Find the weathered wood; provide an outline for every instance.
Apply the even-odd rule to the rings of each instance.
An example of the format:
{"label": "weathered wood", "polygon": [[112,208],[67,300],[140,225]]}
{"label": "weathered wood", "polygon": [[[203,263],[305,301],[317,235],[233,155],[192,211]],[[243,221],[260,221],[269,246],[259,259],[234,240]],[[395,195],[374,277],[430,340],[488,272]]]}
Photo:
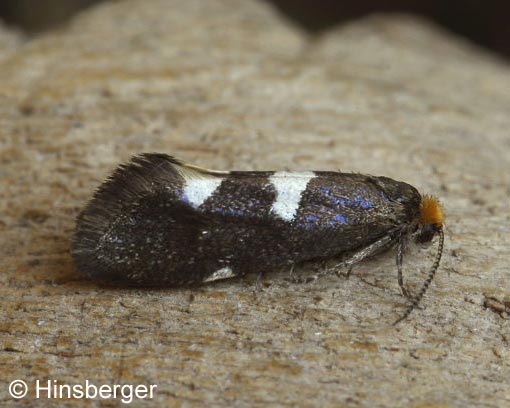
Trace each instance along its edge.
{"label": "weathered wood", "polygon": [[[422,21],[406,16],[377,16],[358,21],[312,39],[286,22],[263,2],[150,0],[115,2],[88,10],[64,28],[28,41],[3,28],[0,32],[0,350],[0,405],[16,406],[6,389],[10,381],[23,378],[31,387],[25,405],[34,405],[34,381],[51,379],[70,384],[158,384],[153,406],[277,406],[500,407],[510,405],[510,322],[507,308],[509,288],[510,72],[507,64]],[[396,328],[390,325],[407,304],[399,293],[392,253],[356,267],[349,280],[328,276],[307,284],[290,283],[288,270],[268,274],[265,291],[256,293],[253,278],[184,289],[132,290],[100,286],[77,274],[68,251],[75,217],[95,188],[116,164],[141,151],[162,151],[214,169],[353,170],[401,179],[442,198],[446,214],[446,251],[439,272],[420,309]],[[415,249],[405,257],[405,279],[415,292],[433,258],[434,249]],[[302,277],[312,277],[315,265],[305,265],[294,272]],[[123,406],[119,399],[95,402],[96,406]],[[41,399],[37,406],[56,406],[58,401]]]}

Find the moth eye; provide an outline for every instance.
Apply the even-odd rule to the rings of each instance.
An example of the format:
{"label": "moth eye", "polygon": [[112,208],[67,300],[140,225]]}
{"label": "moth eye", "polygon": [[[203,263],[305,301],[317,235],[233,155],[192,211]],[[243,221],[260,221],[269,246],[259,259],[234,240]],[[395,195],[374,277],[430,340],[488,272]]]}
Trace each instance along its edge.
{"label": "moth eye", "polygon": [[415,240],[419,243],[426,243],[431,241],[436,233],[437,233],[437,226],[434,224],[426,224],[421,227],[421,228]]}

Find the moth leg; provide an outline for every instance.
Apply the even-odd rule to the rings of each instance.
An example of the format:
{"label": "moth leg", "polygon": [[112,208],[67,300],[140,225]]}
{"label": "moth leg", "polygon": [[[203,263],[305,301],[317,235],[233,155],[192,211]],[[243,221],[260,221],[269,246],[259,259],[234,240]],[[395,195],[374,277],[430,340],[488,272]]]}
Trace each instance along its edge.
{"label": "moth leg", "polygon": [[398,244],[396,257],[396,261],[398,273],[398,283],[401,291],[404,297],[411,298],[410,294],[404,286],[403,281],[403,273],[402,275],[403,267],[403,254],[405,247],[405,243],[403,239],[401,239]]}
{"label": "moth leg", "polygon": [[292,281],[296,282],[299,280],[293,276],[294,271],[295,263],[291,263],[290,269],[289,272],[289,276],[291,280]]}
{"label": "moth leg", "polygon": [[295,262],[292,262],[290,265],[289,276],[291,282],[295,284],[300,284],[307,283],[311,280],[304,278],[302,278],[298,276],[294,276]]}
{"label": "moth leg", "polygon": [[263,292],[264,290],[262,282],[262,277],[264,276],[265,272],[266,271],[260,271],[257,275],[256,281],[255,284],[255,291],[258,292]]}
{"label": "moth leg", "polygon": [[362,260],[363,258],[358,261],[352,261],[352,258],[348,259],[350,260],[344,262],[344,264],[347,268],[347,272],[344,275],[344,277],[348,279],[350,276],[353,269],[354,262],[355,263],[356,263]]}
{"label": "moth leg", "polygon": [[325,261],[318,261],[318,266],[316,272],[316,273],[314,276],[313,281],[317,281],[320,278],[328,274],[331,270],[331,269],[327,267]]}
{"label": "moth leg", "polygon": [[351,257],[338,264],[333,267],[337,276],[340,276],[341,274],[339,267],[343,266],[347,267],[347,271],[343,276],[347,278],[349,277],[352,271],[354,265],[385,250],[394,244],[394,239],[389,236],[385,236],[366,247],[351,255]]}

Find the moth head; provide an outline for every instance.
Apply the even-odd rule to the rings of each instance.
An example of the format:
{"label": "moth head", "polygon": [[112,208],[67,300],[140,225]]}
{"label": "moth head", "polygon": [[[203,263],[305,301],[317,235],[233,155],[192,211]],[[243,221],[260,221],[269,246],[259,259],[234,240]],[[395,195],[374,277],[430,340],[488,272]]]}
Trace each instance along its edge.
{"label": "moth head", "polygon": [[416,237],[416,242],[423,243],[430,242],[436,234],[437,234],[443,231],[444,217],[443,208],[436,197],[429,195],[424,195],[421,200],[418,224],[418,229]]}
{"label": "moth head", "polygon": [[444,243],[444,233],[443,229],[444,221],[444,216],[442,207],[437,198],[429,195],[424,195],[421,199],[420,204],[420,208],[418,221],[414,235],[417,242],[422,243],[430,242],[436,234],[439,236],[438,246],[434,262],[429,270],[427,279],[424,282],[418,294],[414,296],[411,303],[401,317],[394,322],[394,326],[405,319],[420,302],[428,288],[439,266],[443,251]]}

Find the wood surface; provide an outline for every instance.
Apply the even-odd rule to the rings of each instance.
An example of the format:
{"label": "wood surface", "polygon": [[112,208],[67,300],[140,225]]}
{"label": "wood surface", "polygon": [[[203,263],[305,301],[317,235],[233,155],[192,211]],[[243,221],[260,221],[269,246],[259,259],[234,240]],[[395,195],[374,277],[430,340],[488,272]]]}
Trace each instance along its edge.
{"label": "wood surface", "polygon": [[[6,26],[0,29],[0,406],[126,406],[119,400],[35,400],[34,383],[50,379],[66,384],[158,384],[154,398],[131,406],[184,407],[204,406],[391,407],[510,407],[510,237],[510,71],[508,63],[416,17],[401,15],[374,15],[313,37],[299,30],[262,1],[208,0],[150,0],[106,3],[86,11],[65,26],[35,38],[26,38]],[[98,185],[118,163],[139,152],[165,152],[206,167],[222,170],[342,170],[389,176],[441,197],[446,216],[446,243],[442,265],[420,308],[397,327],[390,326],[408,304],[398,290],[393,252],[357,266],[349,280],[332,275],[307,283],[293,283],[287,270],[268,272],[262,292],[255,291],[255,276],[193,288],[144,290],[108,287],[88,280],[77,272],[68,251],[75,218]],[[409,288],[417,291],[436,251],[434,246],[412,248],[405,258],[405,278]],[[20,378],[29,384],[28,396],[16,402],[8,393],[8,383]],[[317,274],[317,264],[296,268],[295,275],[307,279]]]}

